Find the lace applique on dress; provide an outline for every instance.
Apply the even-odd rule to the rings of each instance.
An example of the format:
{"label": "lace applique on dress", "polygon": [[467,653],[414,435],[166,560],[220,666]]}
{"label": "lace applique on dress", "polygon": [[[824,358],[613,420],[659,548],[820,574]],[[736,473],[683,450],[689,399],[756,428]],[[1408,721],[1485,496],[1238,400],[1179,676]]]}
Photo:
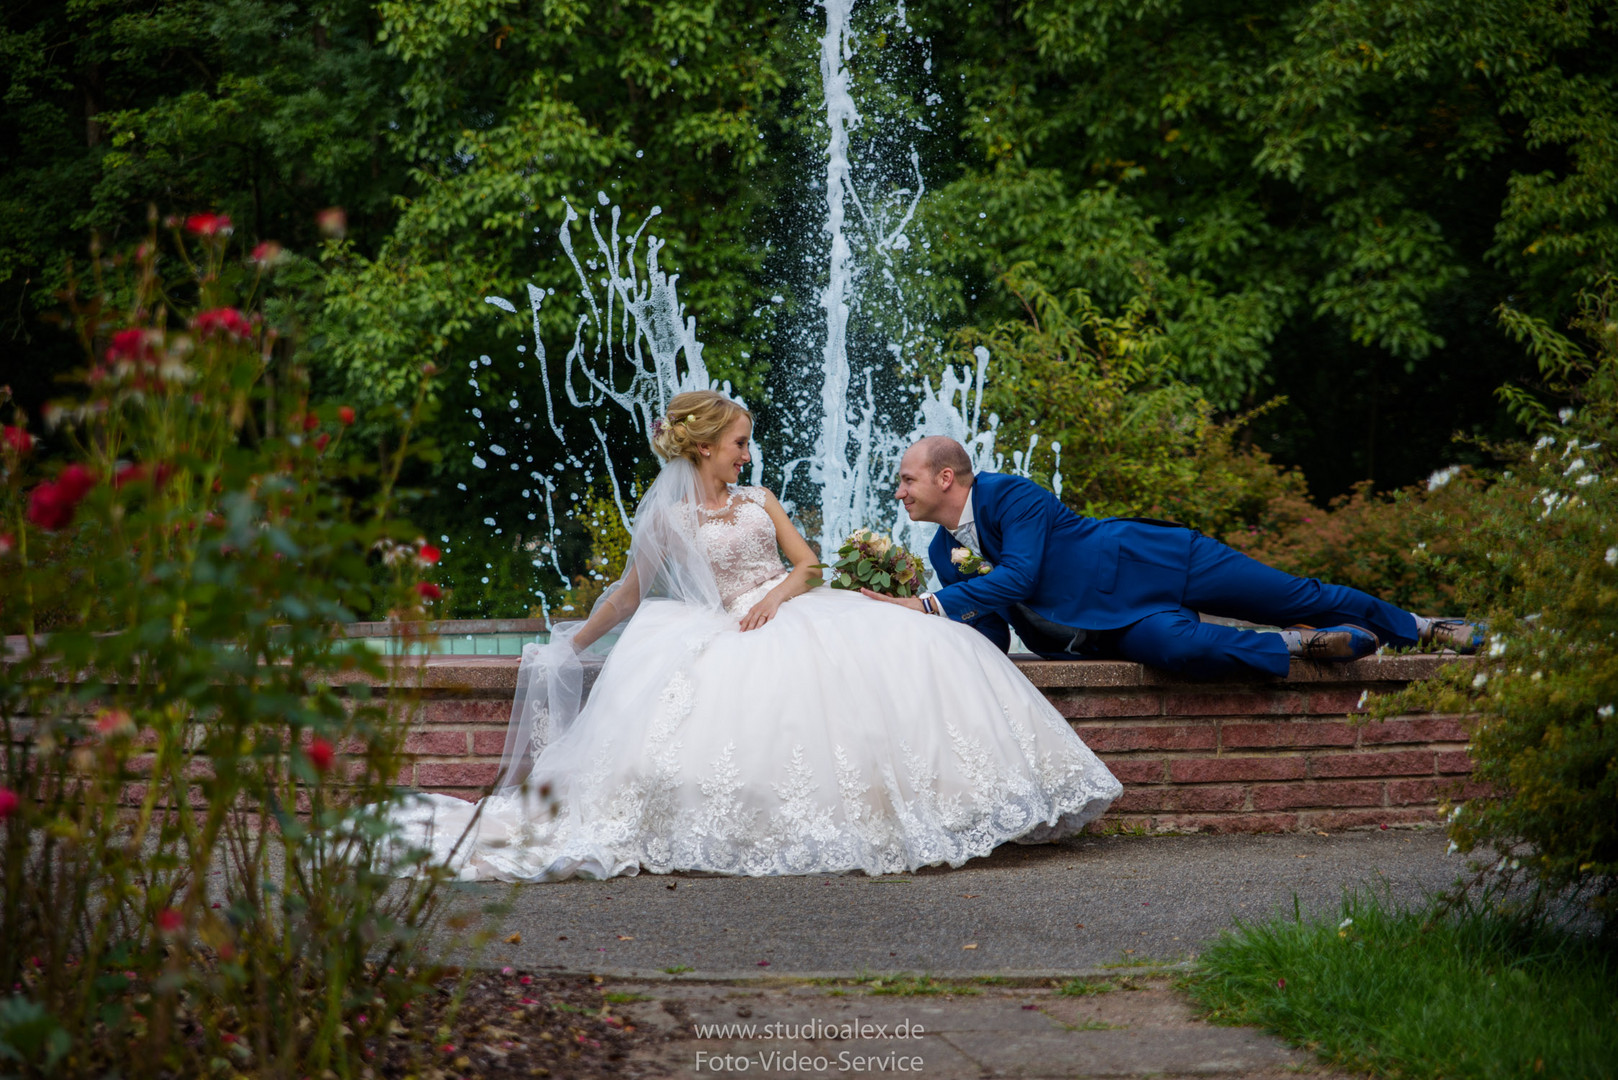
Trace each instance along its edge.
{"label": "lace applique on dress", "polygon": [[730,614],[740,616],[787,575],[777,544],[774,523],[765,507],[765,490],[760,487],[731,487],[726,505],[718,510],[698,509],[700,534],[711,562],[724,606]]}

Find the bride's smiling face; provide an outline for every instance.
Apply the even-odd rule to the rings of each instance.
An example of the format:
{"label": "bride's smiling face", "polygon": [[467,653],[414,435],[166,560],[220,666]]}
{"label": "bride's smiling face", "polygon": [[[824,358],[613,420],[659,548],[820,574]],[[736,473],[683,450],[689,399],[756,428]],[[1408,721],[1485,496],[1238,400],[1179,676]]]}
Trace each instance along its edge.
{"label": "bride's smiling face", "polygon": [[751,462],[749,449],[753,422],[748,417],[740,415],[725,431],[717,443],[701,446],[704,454],[701,464],[703,472],[726,483],[738,482],[743,467]]}

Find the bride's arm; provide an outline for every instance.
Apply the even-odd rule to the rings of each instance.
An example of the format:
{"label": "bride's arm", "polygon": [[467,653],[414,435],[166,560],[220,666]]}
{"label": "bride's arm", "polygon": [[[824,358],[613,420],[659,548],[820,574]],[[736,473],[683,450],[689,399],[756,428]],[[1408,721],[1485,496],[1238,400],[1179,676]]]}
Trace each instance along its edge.
{"label": "bride's arm", "polygon": [[638,607],[641,597],[637,568],[630,564],[614,592],[597,604],[584,623],[570,640],[576,652],[587,648],[607,632],[631,616]]}
{"label": "bride's arm", "polygon": [[809,544],[792,523],[776,497],[766,490],[764,505],[775,527],[778,546],[793,565],[793,570],[785,580],[768,593],[741,620],[741,630],[746,631],[760,627],[772,619],[782,603],[808,590],[812,575],[820,573],[816,568],[819,561]]}

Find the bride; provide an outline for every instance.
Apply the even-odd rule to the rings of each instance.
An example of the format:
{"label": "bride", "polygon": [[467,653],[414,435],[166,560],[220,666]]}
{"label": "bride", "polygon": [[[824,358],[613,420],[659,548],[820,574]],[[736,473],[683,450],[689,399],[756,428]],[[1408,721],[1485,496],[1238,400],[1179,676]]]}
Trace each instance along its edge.
{"label": "bride", "polygon": [[941,863],[957,866],[1009,840],[1044,840],[1070,834],[1104,813],[1122,786],[1011,662],[978,632],[957,622],[923,618],[852,592],[813,588],[816,556],[769,490],[736,485],[748,457],[753,418],[743,407],[714,390],[675,395],[652,440],[665,465],[637,509],[625,574],[599,599],[586,621],[556,625],[549,645],[525,647],[499,783],[480,806],[445,795],[417,795],[397,817],[406,837],[468,878],[524,882],[692,869],[755,876],[844,872],[891,873]]}

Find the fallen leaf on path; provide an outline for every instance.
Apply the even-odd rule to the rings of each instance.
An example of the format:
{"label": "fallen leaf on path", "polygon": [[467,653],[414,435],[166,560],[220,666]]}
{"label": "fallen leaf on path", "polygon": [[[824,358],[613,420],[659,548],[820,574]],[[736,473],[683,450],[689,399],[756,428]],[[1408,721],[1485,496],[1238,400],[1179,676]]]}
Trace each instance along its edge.
{"label": "fallen leaf on path", "polygon": [[1075,924],[1076,929],[1085,929],[1085,924],[1081,922]]}
{"label": "fallen leaf on path", "polygon": [[977,898],[982,894],[961,894],[963,898],[971,899],[972,898]]}
{"label": "fallen leaf on path", "polygon": [[510,935],[503,940],[507,944],[516,945],[521,943],[522,937],[520,932],[517,932]]}
{"label": "fallen leaf on path", "polygon": [[617,935],[617,939],[621,941],[630,941],[634,940],[633,936],[625,935]]}
{"label": "fallen leaf on path", "polygon": [[962,946],[963,950],[976,950],[978,947],[977,943],[970,943]]}

